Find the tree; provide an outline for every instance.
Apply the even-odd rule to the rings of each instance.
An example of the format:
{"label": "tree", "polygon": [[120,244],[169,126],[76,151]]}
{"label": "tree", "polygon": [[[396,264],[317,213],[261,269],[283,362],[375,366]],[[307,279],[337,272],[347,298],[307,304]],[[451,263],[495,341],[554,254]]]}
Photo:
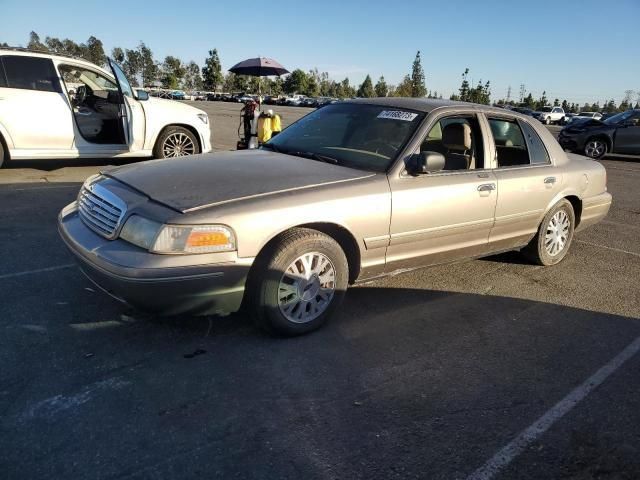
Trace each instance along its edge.
{"label": "tree", "polygon": [[203,85],[203,81],[200,68],[194,61],[190,61],[187,65],[185,69],[185,73],[184,77],[183,86],[186,90],[190,91],[197,90],[201,90]]}
{"label": "tree", "polygon": [[111,52],[111,56],[114,61],[120,65],[124,63],[125,58],[125,54],[122,48],[118,47],[114,47]]}
{"label": "tree", "polygon": [[153,57],[151,49],[146,46],[144,42],[140,42],[138,49],[140,56],[140,65],[142,81],[143,86],[150,86],[158,79],[159,68]]}
{"label": "tree", "polygon": [[286,93],[290,94],[301,93],[307,90],[307,74],[300,69],[296,69],[286,78],[283,85],[283,89]]}
{"label": "tree", "polygon": [[462,81],[460,89],[459,87],[459,92],[458,99],[465,102],[470,101],[469,97],[470,93],[470,86],[467,77],[470,69],[466,68],[462,75]]}
{"label": "tree", "polygon": [[418,51],[414,60],[412,68],[411,81],[411,97],[426,97],[427,91],[425,81],[425,76],[423,68],[421,64],[421,58],[420,51]]}
{"label": "tree", "polygon": [[523,102],[526,107],[534,109],[536,103],[531,93],[530,93],[524,98]]}
{"label": "tree", "polygon": [[405,75],[402,81],[396,86],[394,90],[393,95],[399,97],[407,97],[412,96],[412,83],[410,75]]}
{"label": "tree", "polygon": [[563,100],[561,105],[564,111],[567,112],[569,111],[569,105],[566,99],[564,100]]}
{"label": "tree", "polygon": [[546,91],[543,91],[543,92],[540,98],[537,103],[537,108],[541,108],[547,105],[548,104],[548,100],[546,96]]}
{"label": "tree", "polygon": [[36,32],[32,31],[31,31],[29,35],[29,41],[27,45],[27,48],[33,50],[43,51],[47,52],[49,50],[46,45],[41,42],[39,36]]}
{"label": "tree", "polygon": [[386,97],[388,93],[389,90],[383,75],[381,76],[376,84],[374,88],[375,90],[375,95],[378,97]]}
{"label": "tree", "polygon": [[317,68],[314,68],[309,71],[307,75],[307,80],[306,87],[304,91],[305,95],[313,97],[318,96],[320,89],[320,75]]}
{"label": "tree", "polygon": [[90,36],[86,44],[85,49],[85,53],[84,58],[93,63],[99,66],[103,66],[106,62],[106,58],[102,42],[94,36]]}
{"label": "tree", "polygon": [[560,106],[560,102],[558,98],[556,98],[555,100],[554,98],[553,106],[556,106],[554,107]]}
{"label": "tree", "polygon": [[367,75],[365,79],[358,89],[357,94],[358,97],[367,98],[371,98],[375,96],[375,92],[370,75]]}
{"label": "tree", "polygon": [[142,64],[142,59],[139,51],[135,50],[125,49],[125,58],[124,62],[122,66],[124,72],[132,86],[139,86],[139,81],[138,77],[141,70]]}
{"label": "tree", "polygon": [[170,89],[174,89],[178,87],[182,80],[186,72],[186,70],[179,58],[172,56],[166,56],[162,66],[162,76],[161,80],[164,87]]}
{"label": "tree", "polygon": [[618,111],[616,110],[618,110],[616,105],[614,99],[610,99],[606,104],[604,107],[605,111],[608,113],[613,113]]}
{"label": "tree", "polygon": [[222,72],[221,65],[217,49],[215,48],[209,51],[209,57],[205,60],[205,65],[202,70],[203,80],[203,86],[205,90],[216,91],[219,85],[223,83],[224,78]]}

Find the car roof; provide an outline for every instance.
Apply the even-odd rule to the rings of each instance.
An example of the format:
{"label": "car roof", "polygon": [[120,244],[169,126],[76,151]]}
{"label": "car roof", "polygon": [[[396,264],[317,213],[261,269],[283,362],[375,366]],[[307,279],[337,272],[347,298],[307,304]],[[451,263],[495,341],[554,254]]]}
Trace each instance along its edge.
{"label": "car roof", "polygon": [[344,103],[350,103],[376,105],[394,108],[401,108],[410,109],[427,113],[438,108],[447,107],[471,107],[479,110],[492,112],[500,114],[512,111],[487,105],[443,99],[416,98],[412,97],[378,97],[376,98],[361,98],[345,100]]}
{"label": "car roof", "polygon": [[83,64],[92,68],[97,69],[107,74],[111,77],[114,77],[111,71],[95,64],[83,58],[70,55],[59,54],[55,54],[43,51],[17,47],[0,47],[0,55],[9,55],[33,57],[48,58],[62,62],[67,62],[72,61],[79,64]]}

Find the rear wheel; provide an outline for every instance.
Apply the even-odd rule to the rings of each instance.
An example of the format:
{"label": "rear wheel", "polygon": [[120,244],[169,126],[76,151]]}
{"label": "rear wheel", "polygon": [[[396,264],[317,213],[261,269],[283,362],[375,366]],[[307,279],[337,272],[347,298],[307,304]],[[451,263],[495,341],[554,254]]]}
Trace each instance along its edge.
{"label": "rear wheel", "polygon": [[554,206],[544,217],[539,227],[537,234],[523,250],[523,254],[531,261],[540,265],[547,266],[556,264],[563,260],[569,250],[573,237],[575,221],[575,214],[571,204],[568,200],[563,199]]}
{"label": "rear wheel", "polygon": [[328,320],[340,305],[348,285],[348,263],[344,252],[336,241],[323,233],[310,229],[296,228],[282,235],[259,261],[250,281],[251,306],[257,325],[271,333],[289,336],[300,335],[319,328]]}
{"label": "rear wheel", "polygon": [[590,138],[585,144],[584,150],[584,154],[589,157],[595,159],[599,159],[603,157],[607,153],[608,149],[608,145],[603,139],[599,138]]}
{"label": "rear wheel", "polygon": [[154,147],[153,154],[155,158],[168,158],[192,155],[200,153],[200,147],[196,137],[193,133],[184,127],[175,126],[171,126],[164,129],[159,136]]}
{"label": "rear wheel", "polygon": [[5,152],[3,142],[1,138],[0,139],[0,167],[1,169],[6,159],[5,158],[6,153]]}

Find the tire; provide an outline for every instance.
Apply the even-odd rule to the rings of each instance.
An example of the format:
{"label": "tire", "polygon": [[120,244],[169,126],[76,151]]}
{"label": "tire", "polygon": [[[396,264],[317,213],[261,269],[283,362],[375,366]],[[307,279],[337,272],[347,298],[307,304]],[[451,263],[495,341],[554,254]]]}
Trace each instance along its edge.
{"label": "tire", "polygon": [[608,144],[604,139],[600,138],[590,138],[585,142],[584,151],[584,155],[593,159],[600,159],[607,153],[608,149]]}
{"label": "tire", "polygon": [[296,336],[310,332],[322,326],[336,311],[343,299],[348,285],[349,271],[348,263],[345,253],[337,242],[326,234],[311,229],[295,228],[281,235],[258,260],[248,282],[250,300],[248,305],[258,326],[269,333],[284,336]]}
{"label": "tire", "polygon": [[551,123],[551,121],[549,117],[548,116],[545,120],[545,125],[550,125]]}
{"label": "tire", "polygon": [[192,155],[200,153],[200,146],[196,136],[189,130],[183,127],[175,126],[169,126],[164,129],[157,138],[153,151],[153,156],[158,159]]}
{"label": "tire", "polygon": [[530,242],[522,251],[526,258],[537,265],[548,266],[555,265],[564,259],[570,248],[573,237],[575,225],[575,215],[572,204],[567,199],[562,199],[545,215],[534,238]]}

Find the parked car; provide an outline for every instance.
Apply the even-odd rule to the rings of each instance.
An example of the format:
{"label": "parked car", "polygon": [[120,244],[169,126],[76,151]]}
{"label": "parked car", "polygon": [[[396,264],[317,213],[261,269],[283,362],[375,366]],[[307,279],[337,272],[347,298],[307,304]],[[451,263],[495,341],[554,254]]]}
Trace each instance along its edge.
{"label": "parked car", "polygon": [[299,105],[300,106],[311,108],[316,108],[318,105],[318,101],[316,98],[308,97],[303,99],[302,99]]}
{"label": "parked car", "polygon": [[523,115],[532,116],[533,116],[533,112],[534,113],[532,109],[524,107],[514,107],[513,106],[512,111],[523,114]]}
{"label": "parked car", "polygon": [[533,112],[532,116],[541,122],[547,125],[552,124],[560,123],[564,119],[565,115],[564,109],[562,107],[552,106],[545,106],[538,110]]}
{"label": "parked car", "polygon": [[286,98],[286,105],[293,106],[300,106],[303,101],[303,100],[307,98],[305,95],[295,94]]}
{"label": "parked car", "polygon": [[[111,295],[134,306],[162,314],[235,312],[243,303],[265,329],[289,336],[304,333],[320,327],[338,308],[349,284],[415,268],[516,249],[540,265],[555,265],[567,255],[575,232],[599,221],[607,214],[611,201],[603,165],[563,151],[549,131],[529,117],[481,105],[413,98],[384,98],[347,101],[325,106],[307,115],[256,150],[217,153],[199,157],[118,167],[86,180],[76,201],[64,208],[59,217],[59,232],[86,275]],[[100,207],[108,201],[109,216],[102,218]]]}
{"label": "parked car", "polygon": [[564,149],[580,153],[594,159],[602,158],[606,153],[631,154],[640,155],[640,108],[617,114],[602,121],[591,119],[579,122],[574,121],[566,127],[561,130],[558,139],[559,143]]}
{"label": "parked car", "polygon": [[[209,118],[204,111],[176,102],[150,98],[147,92],[132,88],[122,70],[112,60],[108,60],[110,72],[87,61],[17,49],[0,49],[0,157],[0,164],[8,159],[118,157],[163,157],[194,154],[211,151]],[[68,88],[66,84],[74,84],[75,88]]]}
{"label": "parked car", "polygon": [[577,114],[566,112],[563,118],[560,123],[561,125],[565,125],[571,122],[572,120],[576,115]]}

